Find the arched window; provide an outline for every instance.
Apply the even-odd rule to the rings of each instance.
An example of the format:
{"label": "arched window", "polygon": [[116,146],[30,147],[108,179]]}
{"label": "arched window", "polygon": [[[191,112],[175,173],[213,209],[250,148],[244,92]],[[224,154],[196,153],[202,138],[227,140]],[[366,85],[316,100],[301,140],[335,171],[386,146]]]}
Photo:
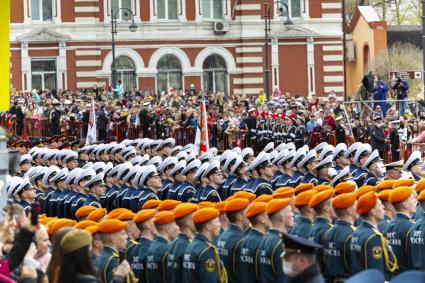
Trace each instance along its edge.
{"label": "arched window", "polygon": [[136,68],[135,63],[129,57],[125,56],[121,56],[117,57],[115,62],[117,77],[117,81],[121,80],[125,91],[131,91],[136,88],[137,88],[136,77],[136,71],[135,73]]}
{"label": "arched window", "polygon": [[163,91],[168,92],[169,88],[173,88],[177,90],[182,89],[182,69],[180,60],[176,56],[171,54],[167,54],[161,58],[158,62],[157,67],[158,74],[157,75],[157,88],[159,93]]}
{"label": "arched window", "polygon": [[228,76],[226,62],[221,56],[214,54],[206,58],[203,64],[203,78],[204,90],[208,93],[215,93],[222,92],[227,95]]}

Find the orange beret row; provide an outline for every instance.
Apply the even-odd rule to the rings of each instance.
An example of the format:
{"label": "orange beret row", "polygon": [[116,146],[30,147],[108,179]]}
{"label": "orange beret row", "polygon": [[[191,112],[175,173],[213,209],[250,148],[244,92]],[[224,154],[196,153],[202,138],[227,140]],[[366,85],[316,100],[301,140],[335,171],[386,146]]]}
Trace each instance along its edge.
{"label": "orange beret row", "polygon": [[266,214],[271,215],[276,213],[285,208],[290,204],[291,200],[290,198],[286,198],[284,199],[274,199],[269,202],[268,202],[265,212],[266,210]]}
{"label": "orange beret row", "polygon": [[133,222],[137,224],[143,222],[144,222],[154,217],[157,212],[155,209],[142,209],[137,213],[133,219]]}
{"label": "orange beret row", "polygon": [[421,202],[425,201],[425,190],[422,190],[419,194],[417,199],[420,203]]}
{"label": "orange beret row", "polygon": [[303,206],[308,205],[313,196],[314,196],[315,192],[311,190],[310,191],[306,191],[302,192],[297,195],[296,194],[295,200],[294,202],[295,206],[299,207]]}
{"label": "orange beret row", "polygon": [[225,209],[226,206],[228,202],[227,200],[225,201],[221,201],[215,204],[215,208],[219,210],[220,214],[222,214],[226,212]]}
{"label": "orange beret row", "polygon": [[226,212],[233,212],[240,211],[246,208],[249,204],[249,200],[244,198],[237,198],[228,202],[225,208]]}
{"label": "orange beret row", "polygon": [[384,180],[384,181],[379,183],[377,186],[378,190],[383,190],[392,189],[394,185],[397,181],[398,180]]}
{"label": "orange beret row", "polygon": [[422,179],[416,184],[415,189],[416,193],[418,193],[418,194],[424,190],[425,188],[425,179]]}
{"label": "orange beret row", "polygon": [[295,189],[290,187],[281,187],[283,188],[278,188],[273,194],[273,198],[277,199],[282,198],[290,198],[295,195]]}
{"label": "orange beret row", "polygon": [[256,195],[252,193],[244,191],[239,191],[237,192],[233,195],[235,199],[236,198],[243,198],[247,199],[251,202],[252,201],[256,198]]}
{"label": "orange beret row", "polygon": [[97,222],[89,220],[85,220],[83,221],[79,221],[81,222],[76,223],[74,227],[78,229],[86,229],[88,227],[93,226],[97,226],[98,224]]}
{"label": "orange beret row", "polygon": [[301,194],[300,193],[305,191],[312,190],[314,186],[314,184],[310,183],[306,183],[308,184],[301,184],[297,186],[296,185],[295,191],[295,195]]}
{"label": "orange beret row", "polygon": [[354,193],[343,193],[343,194],[336,195],[332,201],[332,206],[336,209],[345,209],[350,207],[353,206],[356,201],[356,197]]}
{"label": "orange beret row", "polygon": [[97,222],[99,222],[107,213],[106,209],[102,208],[97,208],[97,209],[93,211],[87,216],[87,220],[91,220]]}
{"label": "orange beret row", "polygon": [[261,195],[254,200],[253,202],[265,202],[267,203],[273,199],[273,196],[268,194],[264,194],[262,195]]}
{"label": "orange beret row", "polygon": [[124,229],[128,226],[128,223],[115,219],[107,219],[109,220],[104,220],[99,223],[98,224],[98,232],[103,233],[108,233],[106,234],[112,233],[116,233]]}
{"label": "orange beret row", "polygon": [[411,187],[397,187],[390,192],[389,197],[389,201],[394,204],[407,200],[412,194],[413,191]]}
{"label": "orange beret row", "polygon": [[396,188],[400,187],[413,186],[413,185],[415,181],[414,179],[400,179],[402,180],[397,180],[393,185],[393,189]]}
{"label": "orange beret row", "polygon": [[76,218],[81,218],[86,217],[93,211],[97,209],[97,207],[91,206],[82,206],[77,210],[75,214]]}
{"label": "orange beret row", "polygon": [[117,217],[118,220],[125,221],[132,221],[136,215],[135,213],[130,211],[131,212],[125,212],[121,214]]}
{"label": "orange beret row", "polygon": [[162,201],[160,200],[152,199],[154,200],[149,200],[144,203],[142,207],[142,209],[151,209],[156,208],[160,205]]}
{"label": "orange beret row", "polygon": [[177,205],[181,203],[181,201],[179,201],[171,199],[167,199],[167,200],[162,201],[157,208],[158,211],[170,211],[174,209]]}
{"label": "orange beret row", "polygon": [[204,208],[197,210],[192,216],[192,220],[193,220],[195,224],[199,224],[204,223],[210,221],[219,216],[219,212],[217,209],[213,208]]}
{"label": "orange beret row", "polygon": [[333,187],[329,185],[321,184],[322,185],[318,185],[314,187],[314,190],[318,191],[316,192],[321,192],[327,190],[334,190],[334,187]]}
{"label": "orange beret row", "polygon": [[341,182],[335,186],[335,194],[341,194],[354,192],[354,191],[356,187],[356,183],[345,182]]}
{"label": "orange beret row", "polygon": [[357,206],[356,208],[357,214],[362,215],[364,215],[370,213],[373,208],[374,208],[376,204],[378,199],[376,194],[373,190],[362,195],[357,201]]}
{"label": "orange beret row", "polygon": [[60,219],[56,219],[49,222],[46,226],[47,226],[48,234],[52,236],[56,234],[60,229],[67,227],[73,227],[77,222],[73,220],[62,218]]}
{"label": "orange beret row", "polygon": [[110,211],[106,217],[106,219],[117,219],[119,216],[120,215],[127,212],[131,212],[132,211],[125,208],[115,208],[117,209],[113,209],[111,212]]}
{"label": "orange beret row", "polygon": [[369,192],[374,192],[374,194],[377,190],[377,187],[369,185],[366,185],[361,187],[355,192],[356,196],[357,199],[361,197],[363,195]]}
{"label": "orange beret row", "polygon": [[215,203],[208,201],[203,201],[198,204],[199,208],[199,209],[206,208],[215,208]]}
{"label": "orange beret row", "polygon": [[314,208],[332,197],[334,193],[333,189],[328,189],[315,194],[311,199],[308,204],[310,208]]}
{"label": "orange beret row", "polygon": [[160,212],[156,214],[153,220],[154,224],[157,225],[171,224],[174,220],[174,215],[172,211],[160,211]]}
{"label": "orange beret row", "polygon": [[391,192],[391,189],[383,189],[385,190],[381,190],[378,194],[378,198],[382,201],[388,202],[389,200],[389,196]]}
{"label": "orange beret row", "polygon": [[96,226],[90,226],[85,228],[84,230],[85,230],[91,234],[93,235],[99,232],[97,224]]}
{"label": "orange beret row", "polygon": [[267,203],[261,202],[256,202],[249,205],[247,210],[246,211],[246,217],[248,218],[252,218],[258,215],[265,213],[266,207],[267,207]]}

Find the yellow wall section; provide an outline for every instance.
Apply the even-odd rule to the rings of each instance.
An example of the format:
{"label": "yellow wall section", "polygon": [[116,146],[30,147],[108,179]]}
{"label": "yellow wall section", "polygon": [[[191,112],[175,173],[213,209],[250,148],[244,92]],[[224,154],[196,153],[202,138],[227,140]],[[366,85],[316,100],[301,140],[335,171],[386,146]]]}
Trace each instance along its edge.
{"label": "yellow wall section", "polygon": [[0,10],[0,111],[5,111],[9,109],[10,93],[10,48],[9,31],[10,9],[10,0],[2,0],[2,6]]}

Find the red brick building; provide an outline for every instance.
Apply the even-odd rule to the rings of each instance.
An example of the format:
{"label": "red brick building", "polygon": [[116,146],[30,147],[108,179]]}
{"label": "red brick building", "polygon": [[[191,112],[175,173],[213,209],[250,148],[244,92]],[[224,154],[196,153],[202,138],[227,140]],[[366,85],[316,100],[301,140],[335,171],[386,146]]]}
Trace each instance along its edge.
{"label": "red brick building", "polygon": [[[123,80],[126,88],[166,90],[170,87],[187,88],[193,83],[198,89],[203,88],[209,91],[253,95],[264,89],[264,7],[262,1],[254,0],[13,0],[11,4],[11,59],[12,87],[27,90],[38,88],[75,89],[110,84],[112,58],[111,45],[111,11],[123,7],[132,9],[138,29],[133,33],[128,29],[130,22],[122,21],[118,24],[118,33],[116,37],[116,52],[118,76]],[[341,96],[343,92],[343,59],[341,17],[341,0],[282,0],[289,4],[289,12],[294,25],[283,26],[285,18],[279,15],[277,0],[272,10],[273,16],[271,30],[270,60],[272,84],[279,87],[284,92],[305,96],[315,93],[321,97],[332,90]],[[221,23],[224,28],[221,33],[213,28]],[[121,12],[119,18],[126,17]]]}

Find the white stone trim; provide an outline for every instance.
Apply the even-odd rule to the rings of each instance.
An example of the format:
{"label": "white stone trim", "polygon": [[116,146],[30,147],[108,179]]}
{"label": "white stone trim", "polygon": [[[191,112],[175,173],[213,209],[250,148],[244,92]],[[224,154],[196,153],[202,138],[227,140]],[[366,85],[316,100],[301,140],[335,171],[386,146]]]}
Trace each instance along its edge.
{"label": "white stone trim", "polygon": [[249,94],[259,94],[260,91],[264,89],[262,88],[246,88],[242,89],[234,89],[234,94],[244,94],[242,93]]}
{"label": "white stone trim", "polygon": [[98,67],[102,65],[101,61],[99,60],[83,60],[85,61],[79,60],[76,61],[76,66],[79,67]]}
{"label": "white stone trim", "polygon": [[251,10],[249,11],[256,10],[261,10],[261,5],[259,4],[240,4],[236,6],[235,9],[236,10],[241,11],[239,10],[244,10],[246,11]]}
{"label": "white stone trim", "polygon": [[254,53],[263,52],[263,48],[261,47],[237,47],[236,49],[236,53]]}
{"label": "white stone trim", "polygon": [[74,10],[76,13],[81,12],[99,12],[99,7],[95,6],[76,6],[75,5]]}
{"label": "white stone trim", "polygon": [[154,70],[156,70],[158,61],[165,55],[170,54],[174,55],[180,60],[182,68],[183,74],[186,74],[186,72],[190,72],[192,71],[191,64],[189,58],[184,51],[183,52],[180,48],[174,47],[164,47],[155,51],[152,55],[149,62],[149,69]]}
{"label": "white stone trim", "polygon": [[343,46],[341,45],[324,45],[323,47],[322,45],[322,50],[325,51],[343,51]]}
{"label": "white stone trim", "polygon": [[323,57],[323,61],[325,62],[342,61],[343,59],[343,55],[324,55]]}
{"label": "white stone trim", "polygon": [[239,15],[235,17],[235,20],[238,21],[256,21],[261,20],[261,15],[243,15],[239,16]]}
{"label": "white stone trim", "polygon": [[[144,72],[145,65],[143,60],[139,53],[133,49],[129,48],[124,48],[118,47],[115,51],[115,58],[118,58],[120,56],[126,56],[130,58],[134,63],[136,67],[136,75],[137,75]],[[110,51],[105,57],[103,61],[102,68],[102,76],[107,76],[109,77],[111,73],[111,68],[113,59],[112,56],[112,51]]]}
{"label": "white stone trim", "polygon": [[233,83],[238,85],[253,84],[263,84],[264,81],[262,77],[257,77],[259,78],[235,78],[233,79]]}
{"label": "white stone trim", "polygon": [[97,77],[97,72],[95,71],[77,71],[76,73],[76,77],[79,78],[96,77]]}
{"label": "white stone trim", "polygon": [[324,9],[340,9],[342,8],[342,4],[340,3],[321,3],[321,8]]}
{"label": "white stone trim", "polygon": [[82,22],[89,23],[87,22],[91,23],[96,22],[94,23],[98,22],[98,18],[94,17],[75,17],[75,21],[78,22]]}
{"label": "white stone trim", "polygon": [[344,69],[343,66],[323,66],[323,71],[326,72],[343,72]]}
{"label": "white stone trim", "polygon": [[341,18],[341,14],[339,13],[322,13],[322,18]]}
{"label": "white stone trim", "polygon": [[77,88],[90,88],[94,86],[94,85],[99,83],[96,82],[77,82]]}
{"label": "white stone trim", "polygon": [[76,2],[93,2],[93,0],[73,0]]}
{"label": "white stone trim", "polygon": [[237,63],[261,63],[263,62],[263,58],[261,57],[237,57],[236,60]]}
{"label": "white stone trim", "polygon": [[315,56],[314,43],[314,39],[310,37],[310,38],[307,39],[307,67],[308,87],[308,96],[310,97],[314,94],[316,94],[316,84],[315,74],[316,76],[315,67]]}
{"label": "white stone trim", "polygon": [[344,81],[344,77],[342,76],[324,76],[324,81],[325,83],[338,82],[342,82]]}
{"label": "white stone trim", "polygon": [[77,50],[76,49],[75,54],[77,57],[80,56],[100,56],[101,54],[101,50]]}
{"label": "white stone trim", "polygon": [[261,67],[245,67],[241,68],[241,73],[263,73],[263,68]]}
{"label": "white stone trim", "polygon": [[196,58],[194,66],[196,70],[197,69],[202,70],[203,68],[202,67],[204,62],[207,57],[211,55],[216,54],[220,56],[225,60],[227,68],[227,72],[230,74],[236,73],[237,72],[235,60],[231,52],[224,48],[220,47],[207,47],[202,50],[199,53]]}
{"label": "white stone trim", "polygon": [[327,93],[331,93],[329,92],[333,91],[337,93],[342,93],[344,91],[344,87],[342,86],[325,86],[324,88],[324,92]]}

